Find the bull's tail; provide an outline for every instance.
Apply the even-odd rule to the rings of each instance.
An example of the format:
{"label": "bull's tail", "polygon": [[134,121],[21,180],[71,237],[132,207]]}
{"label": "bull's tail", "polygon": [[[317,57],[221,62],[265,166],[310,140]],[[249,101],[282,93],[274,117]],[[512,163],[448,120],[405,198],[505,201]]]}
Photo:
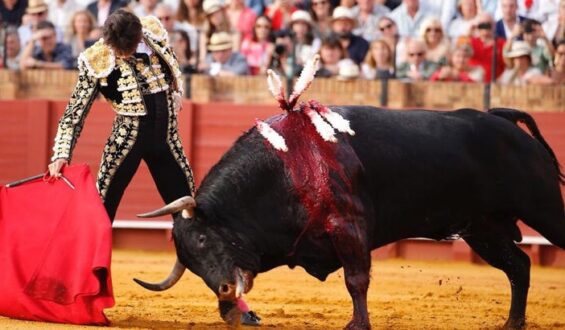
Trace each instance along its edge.
{"label": "bull's tail", "polygon": [[526,125],[529,130],[534,138],[541,143],[550,155],[558,173],[560,183],[565,186],[565,176],[561,170],[561,167],[557,158],[555,154],[549,145],[545,140],[542,135],[535,121],[532,116],[525,112],[513,109],[503,108],[493,108],[488,110],[488,113],[508,120],[516,124],[520,122]]}

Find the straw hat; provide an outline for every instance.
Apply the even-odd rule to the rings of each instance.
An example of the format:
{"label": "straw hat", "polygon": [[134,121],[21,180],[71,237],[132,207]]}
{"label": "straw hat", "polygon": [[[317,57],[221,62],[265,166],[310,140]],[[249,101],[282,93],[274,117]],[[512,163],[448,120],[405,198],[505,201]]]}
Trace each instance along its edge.
{"label": "straw hat", "polygon": [[224,7],[224,5],[221,0],[205,0],[203,3],[203,11],[208,15],[212,14],[220,10]]}
{"label": "straw hat", "polygon": [[342,6],[339,6],[334,9],[332,16],[332,22],[336,20],[340,20],[341,19],[349,20],[355,24],[356,24],[357,21],[354,12],[350,9],[346,7]]}
{"label": "straw hat", "polygon": [[26,14],[34,14],[43,12],[48,10],[48,7],[46,3],[42,0],[29,0],[28,5],[26,9]]}
{"label": "straw hat", "polygon": [[291,20],[290,22],[291,26],[293,23],[300,22],[304,22],[311,26],[313,22],[311,15],[306,11],[302,10],[298,10],[294,12],[293,12],[291,16]]}
{"label": "straw hat", "polygon": [[360,77],[360,72],[359,67],[356,63],[349,59],[345,59],[347,60],[342,60],[340,64],[339,62],[339,67],[338,74],[336,78],[338,80],[345,81],[354,80]]}
{"label": "straw hat", "polygon": [[232,38],[230,34],[226,32],[217,32],[212,35],[208,46],[208,50],[211,51],[220,51],[230,49],[232,49],[233,45],[233,43]]}
{"label": "straw hat", "polygon": [[522,41],[514,41],[511,46],[511,49],[506,55],[507,58],[515,58],[523,56],[531,56],[531,48],[526,42]]}

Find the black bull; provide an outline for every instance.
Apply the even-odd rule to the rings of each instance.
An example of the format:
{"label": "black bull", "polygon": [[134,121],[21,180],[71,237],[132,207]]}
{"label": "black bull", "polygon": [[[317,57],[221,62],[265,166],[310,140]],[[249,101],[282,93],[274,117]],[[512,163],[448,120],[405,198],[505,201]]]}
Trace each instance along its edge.
{"label": "black bull", "polygon": [[[181,212],[175,217],[173,232],[178,259],[172,274],[160,284],[139,283],[149,289],[162,290],[175,284],[186,267],[201,277],[218,297],[223,318],[237,310],[234,303],[241,294],[250,291],[255,275],[281,265],[301,266],[310,274],[323,281],[331,273],[343,266],[346,285],[354,304],[353,317],[347,327],[351,329],[370,329],[366,302],[371,260],[371,250],[402,239],[421,237],[439,240],[459,236],[489,264],[505,272],[511,284],[511,304],[506,328],[522,328],[525,324],[525,314],[530,272],[530,259],[514,244],[522,238],[516,223],[519,218],[557,246],[565,249],[565,217],[560,185],[563,181],[555,155],[543,138],[531,116],[523,112],[509,109],[494,109],[487,113],[466,109],[450,112],[416,111],[392,111],[353,106],[331,108],[350,121],[355,136],[339,136],[338,148],[352,148],[361,169],[350,169],[350,159],[339,159],[352,181],[349,196],[335,195],[355,201],[354,211],[338,219],[311,219],[296,191],[296,185],[279,155],[254,128],[244,134],[212,169],[203,181],[194,200],[188,197],[145,216]],[[530,130],[531,136],[517,126],[522,121]],[[295,136],[294,139],[307,139],[311,136]]]}

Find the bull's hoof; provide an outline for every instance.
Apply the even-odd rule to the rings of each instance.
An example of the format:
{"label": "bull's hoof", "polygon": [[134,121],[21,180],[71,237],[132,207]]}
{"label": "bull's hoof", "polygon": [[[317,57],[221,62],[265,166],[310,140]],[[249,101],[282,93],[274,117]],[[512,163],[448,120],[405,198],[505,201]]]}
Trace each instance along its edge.
{"label": "bull's hoof", "polygon": [[505,324],[504,323],[503,329],[514,330],[518,330],[525,329],[525,327],[526,323],[525,318],[520,318],[518,319],[508,319]]}
{"label": "bull's hoof", "polygon": [[351,320],[344,329],[347,330],[370,330],[371,328],[370,323],[367,321],[361,321]]}

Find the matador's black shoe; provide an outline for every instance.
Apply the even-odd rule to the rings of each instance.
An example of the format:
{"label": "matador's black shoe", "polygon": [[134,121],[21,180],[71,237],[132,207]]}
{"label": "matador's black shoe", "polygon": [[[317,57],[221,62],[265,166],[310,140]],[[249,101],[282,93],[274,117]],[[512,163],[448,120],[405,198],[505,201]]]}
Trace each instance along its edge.
{"label": "matador's black shoe", "polygon": [[247,312],[246,312],[241,315],[241,324],[244,325],[253,326],[257,326],[261,325],[261,318],[254,313],[256,312],[251,311]]}

